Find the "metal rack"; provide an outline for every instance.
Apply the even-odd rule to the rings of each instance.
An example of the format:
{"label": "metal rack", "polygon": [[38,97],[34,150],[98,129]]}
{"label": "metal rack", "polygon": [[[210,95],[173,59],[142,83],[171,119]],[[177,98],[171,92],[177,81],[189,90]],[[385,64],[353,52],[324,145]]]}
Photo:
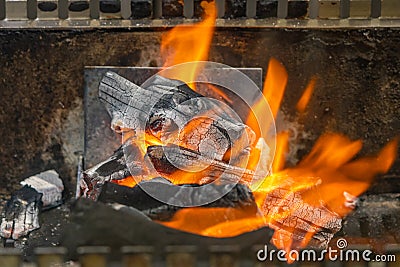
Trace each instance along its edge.
{"label": "metal rack", "polygon": [[[35,249],[35,266],[40,267],[60,266],[81,267],[104,267],[108,266],[129,267],[133,266],[137,267],[160,266],[172,267],[177,266],[187,267],[192,266],[232,267],[247,266],[252,266],[256,267],[271,264],[274,266],[286,266],[284,262],[263,262],[257,259],[256,255],[259,250],[264,248],[264,244],[255,246],[249,251],[239,251],[236,247],[228,246],[212,246],[207,249],[206,256],[200,255],[197,247],[187,245],[181,246],[175,245],[173,246],[168,246],[162,251],[156,251],[155,247],[149,246],[127,246],[120,249],[118,257],[114,254],[111,260],[110,257],[113,253],[110,247],[100,246],[87,246],[77,248],[78,260],[66,262],[65,256],[68,251],[62,247],[43,247]],[[294,266],[330,266],[334,267],[351,266],[377,266],[376,261],[364,262],[356,259],[347,261],[315,261],[311,260],[297,262]],[[0,250],[0,266],[17,267],[32,266],[32,263],[23,264],[20,250],[13,248],[4,248]],[[385,252],[380,255],[391,255],[390,260],[383,262],[381,266],[398,266],[398,262],[400,255],[400,247],[397,245],[386,245]],[[347,250],[356,250],[362,252],[371,248],[367,245],[348,246]]]}
{"label": "metal rack", "polygon": [[[44,28],[48,29],[73,28],[83,29],[88,28],[161,28],[170,27],[183,23],[189,23],[199,20],[199,0],[172,1],[167,2],[162,0],[0,0],[0,28]],[[337,28],[400,27],[400,1],[396,0],[246,0],[215,0],[218,11],[216,25],[218,27],[272,28],[276,27],[285,28]],[[172,5],[176,9],[182,10],[177,14],[167,14],[166,5]],[[228,13],[233,10],[233,15]]]}

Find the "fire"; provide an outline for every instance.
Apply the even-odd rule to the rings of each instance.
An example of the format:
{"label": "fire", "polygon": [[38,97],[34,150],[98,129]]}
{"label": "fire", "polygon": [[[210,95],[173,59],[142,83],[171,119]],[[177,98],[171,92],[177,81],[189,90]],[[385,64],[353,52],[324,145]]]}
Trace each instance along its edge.
{"label": "fire", "polygon": [[312,94],[313,93],[317,78],[314,75],[310,81],[303,93],[296,106],[297,111],[301,112],[302,114],[305,110],[311,98]]}
{"label": "fire", "polygon": [[265,99],[261,98],[253,105],[252,110],[249,115],[247,119],[246,124],[252,128],[256,132],[257,136],[260,136],[260,130],[267,130],[270,126],[267,122],[265,125],[265,129],[259,129],[261,123],[255,118],[261,118],[266,110],[270,109],[274,118],[276,118],[286,87],[288,76],[286,70],[282,64],[277,60],[275,58],[271,58],[266,76],[263,88],[263,95]]}
{"label": "fire", "polygon": [[[363,146],[360,140],[353,141],[341,134],[328,133],[321,136],[316,142],[310,153],[301,160],[297,166],[284,169],[289,140],[289,132],[280,132],[277,137],[276,155],[273,164],[273,172],[252,190],[258,210],[257,212],[239,208],[215,208],[205,207],[187,208],[179,210],[169,222],[159,222],[166,226],[201,235],[217,237],[228,237],[255,230],[264,226],[268,226],[276,230],[273,239],[274,246],[284,249],[299,249],[306,246],[315,234],[325,227],[336,223],[353,209],[352,200],[367,190],[376,175],[387,172],[395,160],[398,140],[394,139],[385,146],[376,156],[355,158]],[[207,60],[215,23],[216,11],[214,2],[208,3],[203,2],[202,5],[206,13],[204,20],[196,25],[182,25],[176,27],[162,37],[161,51],[165,61],[164,67],[191,61]],[[256,118],[260,118],[265,110],[270,108],[272,115],[276,118],[282,101],[288,79],[288,75],[283,65],[273,57],[269,63],[262,94],[267,102],[260,100],[255,103],[245,123],[260,136],[260,128]],[[296,106],[300,113],[304,112],[312,96],[317,80],[313,76]],[[192,68],[183,73],[167,73],[168,78],[175,78],[190,83],[199,72],[199,68]],[[178,174],[171,181],[176,184],[183,183],[202,183],[190,175]],[[159,138],[145,135],[142,149],[144,154],[149,145],[166,145]],[[253,170],[256,166],[261,153],[254,148],[246,168]],[[303,233],[296,233],[297,220],[306,210],[310,215],[301,222]],[[184,129],[186,136],[192,131],[208,130],[199,128],[195,120]],[[131,177],[115,183],[127,186],[134,186],[137,182]],[[211,87],[214,92],[224,99],[228,97],[217,88]]]}
{"label": "fire", "polygon": [[125,178],[120,180],[113,180],[113,182],[117,184],[122,186],[133,187],[137,184],[135,179],[131,176],[129,176]]}
{"label": "fire", "polygon": [[[238,208],[191,208],[178,211],[170,222],[160,222],[167,226],[190,232],[213,237],[229,237],[255,230],[264,226],[268,226],[276,230],[272,241],[276,247],[287,250],[304,248],[316,233],[326,226],[347,215],[354,208],[350,201],[367,190],[376,175],[386,173],[396,158],[397,140],[390,141],[376,156],[354,159],[361,149],[363,144],[360,140],[352,141],[343,135],[331,133],[325,134],[318,139],[310,153],[300,161],[296,167],[284,169],[286,155],[288,148],[289,132],[280,132],[277,137],[277,147],[276,154],[273,164],[273,174],[265,178],[259,187],[254,189],[253,192],[259,211],[257,215],[251,214]],[[276,116],[282,99],[287,79],[286,70],[272,58],[269,68],[263,92],[271,105],[272,113]],[[290,221],[296,222],[296,218],[307,210],[315,210],[317,215],[310,213],[310,223],[303,222],[306,228],[305,232],[300,235],[300,241],[293,239],[297,228],[285,226]],[[304,111],[313,91],[316,79],[312,78],[297,106],[299,111]],[[250,158],[248,168],[253,168],[259,156],[255,151]],[[259,101],[254,106],[255,112],[259,112],[263,109]],[[248,125],[255,123],[254,114],[249,114]]]}
{"label": "fire", "polygon": [[269,63],[268,70],[265,80],[263,88],[263,93],[271,109],[274,118],[276,118],[285,90],[287,82],[288,76],[286,70],[282,64],[277,60],[275,58],[271,58]]}
{"label": "fire", "polygon": [[286,154],[288,151],[289,133],[285,131],[283,132],[278,133],[277,138],[277,142],[274,160],[272,165],[272,169],[273,173],[275,173],[283,169],[284,167]]}
{"label": "fire", "polygon": [[[161,49],[161,53],[164,60],[164,67],[168,67],[182,63],[190,62],[203,61],[207,60],[214,30],[214,26],[216,17],[216,7],[214,2],[209,3],[204,1],[200,3],[204,11],[205,15],[203,21],[193,25],[180,25],[173,28],[173,29],[162,36]],[[188,69],[183,72],[179,72],[169,71],[168,73],[164,72],[163,75],[172,79],[178,79],[184,81],[194,90],[194,84],[191,83],[197,76],[201,69],[201,64],[199,64],[197,68]]]}

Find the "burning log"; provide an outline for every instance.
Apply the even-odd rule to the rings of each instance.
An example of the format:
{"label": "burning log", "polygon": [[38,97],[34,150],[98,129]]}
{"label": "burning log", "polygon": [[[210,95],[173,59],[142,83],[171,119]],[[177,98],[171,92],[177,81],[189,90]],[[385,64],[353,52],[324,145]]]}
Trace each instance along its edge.
{"label": "burning log", "polygon": [[[342,226],[342,220],[340,216],[326,208],[323,204],[313,205],[306,202],[303,198],[301,192],[294,192],[289,188],[283,186],[274,190],[268,194],[260,208],[267,217],[271,218],[270,225],[275,231],[273,239],[275,245],[279,247],[290,247],[293,249],[300,249],[308,242],[308,246],[315,248],[322,249],[327,247],[334,234],[340,230]],[[291,181],[291,178],[286,179]]]}
{"label": "burning log", "polygon": [[6,205],[3,218],[0,227],[0,236],[9,239],[9,238],[16,239],[26,235],[32,231],[39,228],[39,214],[43,206],[43,210],[55,207],[62,203],[62,194],[64,187],[62,181],[59,177],[58,173],[53,170],[49,170],[27,178],[20,183],[24,186],[12,194],[11,198]]}
{"label": "burning log", "polygon": [[180,81],[168,79],[157,75],[143,89],[115,73],[107,72],[100,83],[99,92],[99,98],[105,105],[112,119],[111,127],[117,132],[128,133],[126,135],[142,142],[155,142],[165,144],[172,143],[195,151],[207,157],[222,160],[229,156],[230,164],[239,165],[249,157],[249,148],[255,144],[255,134],[248,126],[241,122],[236,113],[227,106],[221,106],[221,102],[214,101],[195,92],[186,84]]}
{"label": "burning log", "polygon": [[[132,188],[121,186],[116,183],[131,176],[125,161],[123,148],[130,150],[130,151],[137,148],[126,144],[118,149],[112,156],[103,162],[96,165],[83,173],[83,178],[81,181],[81,196],[108,203],[115,202],[134,207],[142,211],[147,215],[154,219],[160,220],[171,217],[180,207],[168,205],[155,199],[145,192],[153,191],[154,187],[158,193],[161,193],[172,198],[181,199],[191,203],[190,198],[195,199],[203,198],[206,199],[212,195],[223,195],[222,198],[207,205],[207,207],[247,207],[256,208],[253,196],[249,188],[243,184],[239,184],[234,187],[225,195],[221,192],[229,191],[225,188],[230,184],[216,184],[200,190],[193,191],[193,195],[182,195],[180,189],[189,186],[196,187],[195,184],[187,185],[174,185],[169,181],[163,178],[154,178],[148,181],[143,181]],[[155,165],[157,171],[164,173],[171,173],[171,166],[166,160],[165,164]],[[149,157],[155,159],[154,153],[158,147],[153,147],[147,151]],[[209,176],[214,173],[216,179],[217,172],[208,172]],[[193,175],[197,177],[204,177],[194,173]],[[162,147],[167,149],[173,147]],[[239,167],[231,167],[230,171],[234,168]],[[192,154],[199,155],[191,151]],[[227,166],[220,163],[221,166]],[[241,177],[233,177],[237,179]]]}

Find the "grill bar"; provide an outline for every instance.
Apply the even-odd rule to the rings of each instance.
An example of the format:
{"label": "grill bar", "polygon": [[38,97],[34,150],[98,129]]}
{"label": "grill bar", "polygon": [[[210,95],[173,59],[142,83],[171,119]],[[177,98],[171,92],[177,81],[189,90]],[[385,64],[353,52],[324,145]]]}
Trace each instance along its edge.
{"label": "grill bar", "polygon": [[162,17],[162,0],[153,0],[153,17],[154,19],[158,19]]}
{"label": "grill bar", "polygon": [[319,4],[318,0],[310,0],[309,5],[309,17],[310,19],[314,19],[318,18],[319,10]]}
{"label": "grill bar", "polygon": [[246,17],[249,18],[254,18],[256,17],[257,1],[255,0],[247,0],[246,5]]}
{"label": "grill bar", "polygon": [[285,19],[287,17],[288,11],[288,0],[279,0],[278,3],[277,13],[277,17],[281,19]]}
{"label": "grill bar", "polygon": [[194,0],[184,0],[184,8],[183,13],[184,17],[189,19],[193,18],[194,12]]}
{"label": "grill bar", "polygon": [[341,0],[340,3],[340,18],[344,19],[350,17],[350,0]]}

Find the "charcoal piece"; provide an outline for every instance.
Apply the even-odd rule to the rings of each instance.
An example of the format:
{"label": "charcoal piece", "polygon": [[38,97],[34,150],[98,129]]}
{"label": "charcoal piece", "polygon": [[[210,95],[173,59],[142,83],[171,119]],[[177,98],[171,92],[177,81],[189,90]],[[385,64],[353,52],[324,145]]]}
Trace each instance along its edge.
{"label": "charcoal piece", "polygon": [[77,12],[81,12],[85,10],[89,9],[89,2],[85,1],[73,1],[75,2],[71,2],[68,8],[70,10],[68,11]]}
{"label": "charcoal piece", "polygon": [[62,195],[64,188],[63,182],[59,177],[58,173],[54,170],[49,170],[32,176],[27,178],[20,183],[24,186],[26,185],[30,186],[43,195],[41,199],[43,204],[43,208],[47,209],[58,206],[58,205],[62,204]]}
{"label": "charcoal piece", "polygon": [[258,2],[257,0],[256,17],[261,19],[266,18],[275,18],[277,17],[277,13],[278,1],[276,0],[259,0]]}
{"label": "charcoal piece", "polygon": [[201,236],[169,228],[150,220],[139,211],[133,208],[125,208],[117,210],[101,202],[96,202],[86,199],[79,199],[71,209],[71,219],[72,223],[63,232],[63,236],[60,241],[61,245],[67,247],[70,254],[68,258],[76,259],[76,247],[82,246],[105,245],[110,247],[118,251],[121,246],[134,245],[149,245],[154,247],[155,257],[164,257],[165,247],[169,245],[194,245],[198,247],[200,251],[206,251],[212,245],[235,245],[240,247],[244,251],[250,251],[253,244],[268,244],[273,232],[272,230],[267,227],[230,238],[217,238]]}
{"label": "charcoal piece", "polygon": [[25,185],[25,186],[13,193],[10,200],[6,203],[4,214],[0,227],[0,236],[4,238],[8,238],[17,239],[40,227],[39,222],[39,217],[38,217],[42,204],[41,200],[42,194],[37,191],[29,186]]}
{"label": "charcoal piece", "polygon": [[137,19],[148,18],[152,16],[152,8],[153,8],[151,0],[131,0],[131,19]]}
{"label": "charcoal piece", "polygon": [[121,8],[121,2],[118,0],[101,0],[100,3],[100,11],[104,13],[116,13],[120,12]]}
{"label": "charcoal piece", "polygon": [[53,11],[57,9],[57,3],[53,2],[49,2],[45,1],[47,2],[40,2],[38,3],[38,7],[41,11],[45,12],[49,12]]}
{"label": "charcoal piece", "polygon": [[241,18],[246,17],[246,0],[225,0],[225,18]]}
{"label": "charcoal piece", "polygon": [[308,1],[289,1],[288,4],[288,10],[287,17],[288,19],[292,19],[299,18],[297,19],[304,18],[305,18],[308,12]]}
{"label": "charcoal piece", "polygon": [[114,154],[104,161],[83,172],[80,181],[80,189],[79,196],[81,196],[95,200],[96,200],[101,191],[103,184],[107,181],[123,179],[131,175],[131,174],[127,167],[123,150],[127,145],[121,147],[113,153]]}
{"label": "charcoal piece", "polygon": [[[166,204],[154,198],[147,193],[153,190],[152,194],[165,194],[172,197],[181,198],[191,198],[192,202],[201,198],[207,199],[217,195],[223,195],[221,198],[201,207],[226,207],[245,208],[251,214],[257,214],[257,207],[255,203],[254,198],[250,190],[247,186],[240,184],[235,185],[225,196],[220,192],[226,192],[229,185],[215,185],[204,187],[196,185],[174,185],[167,180],[161,177],[146,181],[142,181],[136,187],[131,188],[107,182],[104,185],[98,200],[105,203],[114,202],[133,207],[141,211],[152,219],[162,221],[169,220],[181,207],[174,206]],[[183,196],[180,191],[183,187],[189,187],[196,188],[190,194]],[[190,199],[184,199],[186,203],[190,203]]]}
{"label": "charcoal piece", "polygon": [[175,0],[162,0],[162,16],[165,18],[172,18],[183,17],[183,1]]}

